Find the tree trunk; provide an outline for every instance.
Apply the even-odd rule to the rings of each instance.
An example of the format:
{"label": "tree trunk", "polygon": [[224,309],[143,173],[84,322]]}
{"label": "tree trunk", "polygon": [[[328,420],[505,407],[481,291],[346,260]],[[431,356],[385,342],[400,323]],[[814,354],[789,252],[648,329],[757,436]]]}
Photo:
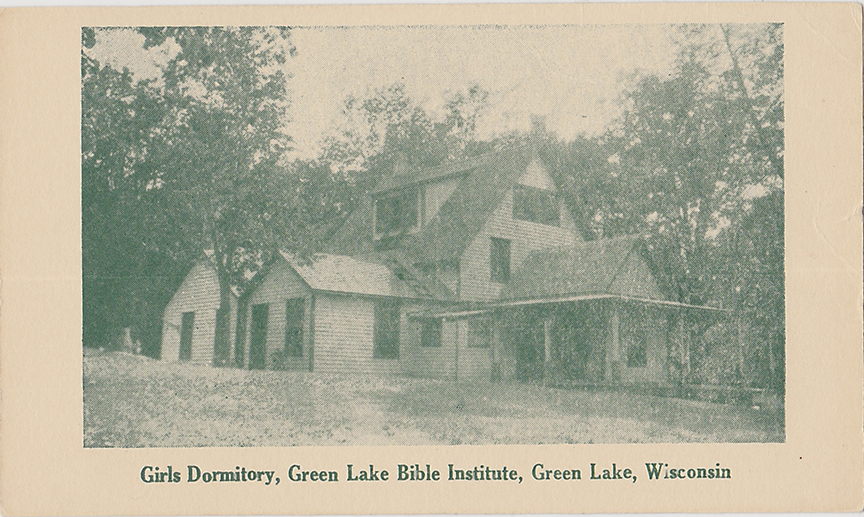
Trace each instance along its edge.
{"label": "tree trunk", "polygon": [[229,276],[220,265],[217,259],[217,267],[219,283],[220,303],[216,313],[216,322],[214,336],[214,357],[213,362],[215,366],[224,366],[228,364],[230,353],[230,329],[231,307],[231,289]]}
{"label": "tree trunk", "polygon": [[245,356],[248,309],[248,298],[244,297],[238,300],[236,330],[235,334],[234,351],[234,366],[238,368],[245,368]]}

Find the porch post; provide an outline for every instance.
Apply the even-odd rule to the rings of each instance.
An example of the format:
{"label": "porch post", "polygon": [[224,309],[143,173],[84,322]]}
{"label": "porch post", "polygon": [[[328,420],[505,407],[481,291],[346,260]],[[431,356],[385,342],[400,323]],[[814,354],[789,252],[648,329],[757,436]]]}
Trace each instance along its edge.
{"label": "porch post", "polygon": [[620,359],[620,319],[618,303],[613,301],[611,308],[611,315],[609,319],[610,325],[610,338],[608,356],[608,366],[606,376],[606,381],[616,382],[620,381],[621,368]]}
{"label": "porch post", "polygon": [[544,320],[544,368],[543,370],[544,384],[548,383],[548,380],[552,372],[552,354],[551,349],[552,345],[551,340],[553,316],[547,316]]}
{"label": "porch post", "polygon": [[689,372],[689,364],[688,350],[689,346],[684,322],[684,314],[683,310],[679,309],[679,319],[678,324],[681,360],[681,370],[680,374],[682,387],[686,383],[686,379]]}

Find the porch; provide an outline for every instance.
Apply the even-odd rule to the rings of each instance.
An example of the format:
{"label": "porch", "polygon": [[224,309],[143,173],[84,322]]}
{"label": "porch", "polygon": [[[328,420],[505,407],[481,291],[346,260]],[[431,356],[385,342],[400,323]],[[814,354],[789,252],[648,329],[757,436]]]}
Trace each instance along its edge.
{"label": "porch", "polygon": [[655,390],[657,394],[667,394],[671,388],[681,385],[689,369],[692,321],[697,319],[710,322],[724,312],[715,308],[613,295],[599,295],[556,299],[503,302],[472,310],[437,314],[445,319],[467,319],[469,328],[476,321],[491,320],[494,328],[490,356],[492,381],[538,383],[555,386],[615,387],[632,386]]}

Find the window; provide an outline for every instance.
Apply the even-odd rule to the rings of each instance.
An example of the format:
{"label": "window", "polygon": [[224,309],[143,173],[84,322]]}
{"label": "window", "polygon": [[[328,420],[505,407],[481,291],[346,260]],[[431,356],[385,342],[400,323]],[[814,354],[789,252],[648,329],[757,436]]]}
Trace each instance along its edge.
{"label": "window", "polygon": [[469,321],[468,336],[468,346],[475,348],[487,348],[491,346],[493,335],[493,331],[492,320],[487,318],[483,318]]}
{"label": "window", "polygon": [[560,226],[560,213],[553,191],[518,185],[514,192],[513,217],[516,219],[549,225],[556,226]]}
{"label": "window", "polygon": [[373,357],[384,359],[398,359],[399,355],[399,331],[400,309],[398,301],[388,301],[383,301],[377,302],[375,306],[373,335]]}
{"label": "window", "polygon": [[491,280],[497,282],[505,282],[509,281],[510,275],[510,255],[511,241],[507,239],[495,238],[491,238],[490,259],[490,272]]}
{"label": "window", "polygon": [[397,194],[375,200],[375,225],[374,232],[377,237],[397,235],[408,231],[418,226],[419,222],[418,197],[416,190],[407,190]]}
{"label": "window", "polygon": [[303,323],[305,312],[305,299],[301,298],[287,300],[286,305],[285,347],[286,355],[290,357],[301,357],[303,354]]}
{"label": "window", "polygon": [[438,348],[442,346],[442,319],[438,318],[432,319],[424,319],[422,323],[421,336],[421,347],[432,348]]}

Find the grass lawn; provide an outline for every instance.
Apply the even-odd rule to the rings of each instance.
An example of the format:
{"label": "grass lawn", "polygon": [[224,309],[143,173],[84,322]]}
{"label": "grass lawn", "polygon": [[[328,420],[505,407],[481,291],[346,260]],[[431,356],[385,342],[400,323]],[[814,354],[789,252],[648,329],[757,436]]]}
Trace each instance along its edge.
{"label": "grass lawn", "polygon": [[565,390],[524,384],[476,384],[439,380],[293,372],[249,371],[165,363],[127,354],[114,353],[84,358],[84,446],[89,447],[169,447],[230,446],[488,444],[699,442],[776,442],[784,440],[783,409],[760,409],[687,400],[602,391]]}

